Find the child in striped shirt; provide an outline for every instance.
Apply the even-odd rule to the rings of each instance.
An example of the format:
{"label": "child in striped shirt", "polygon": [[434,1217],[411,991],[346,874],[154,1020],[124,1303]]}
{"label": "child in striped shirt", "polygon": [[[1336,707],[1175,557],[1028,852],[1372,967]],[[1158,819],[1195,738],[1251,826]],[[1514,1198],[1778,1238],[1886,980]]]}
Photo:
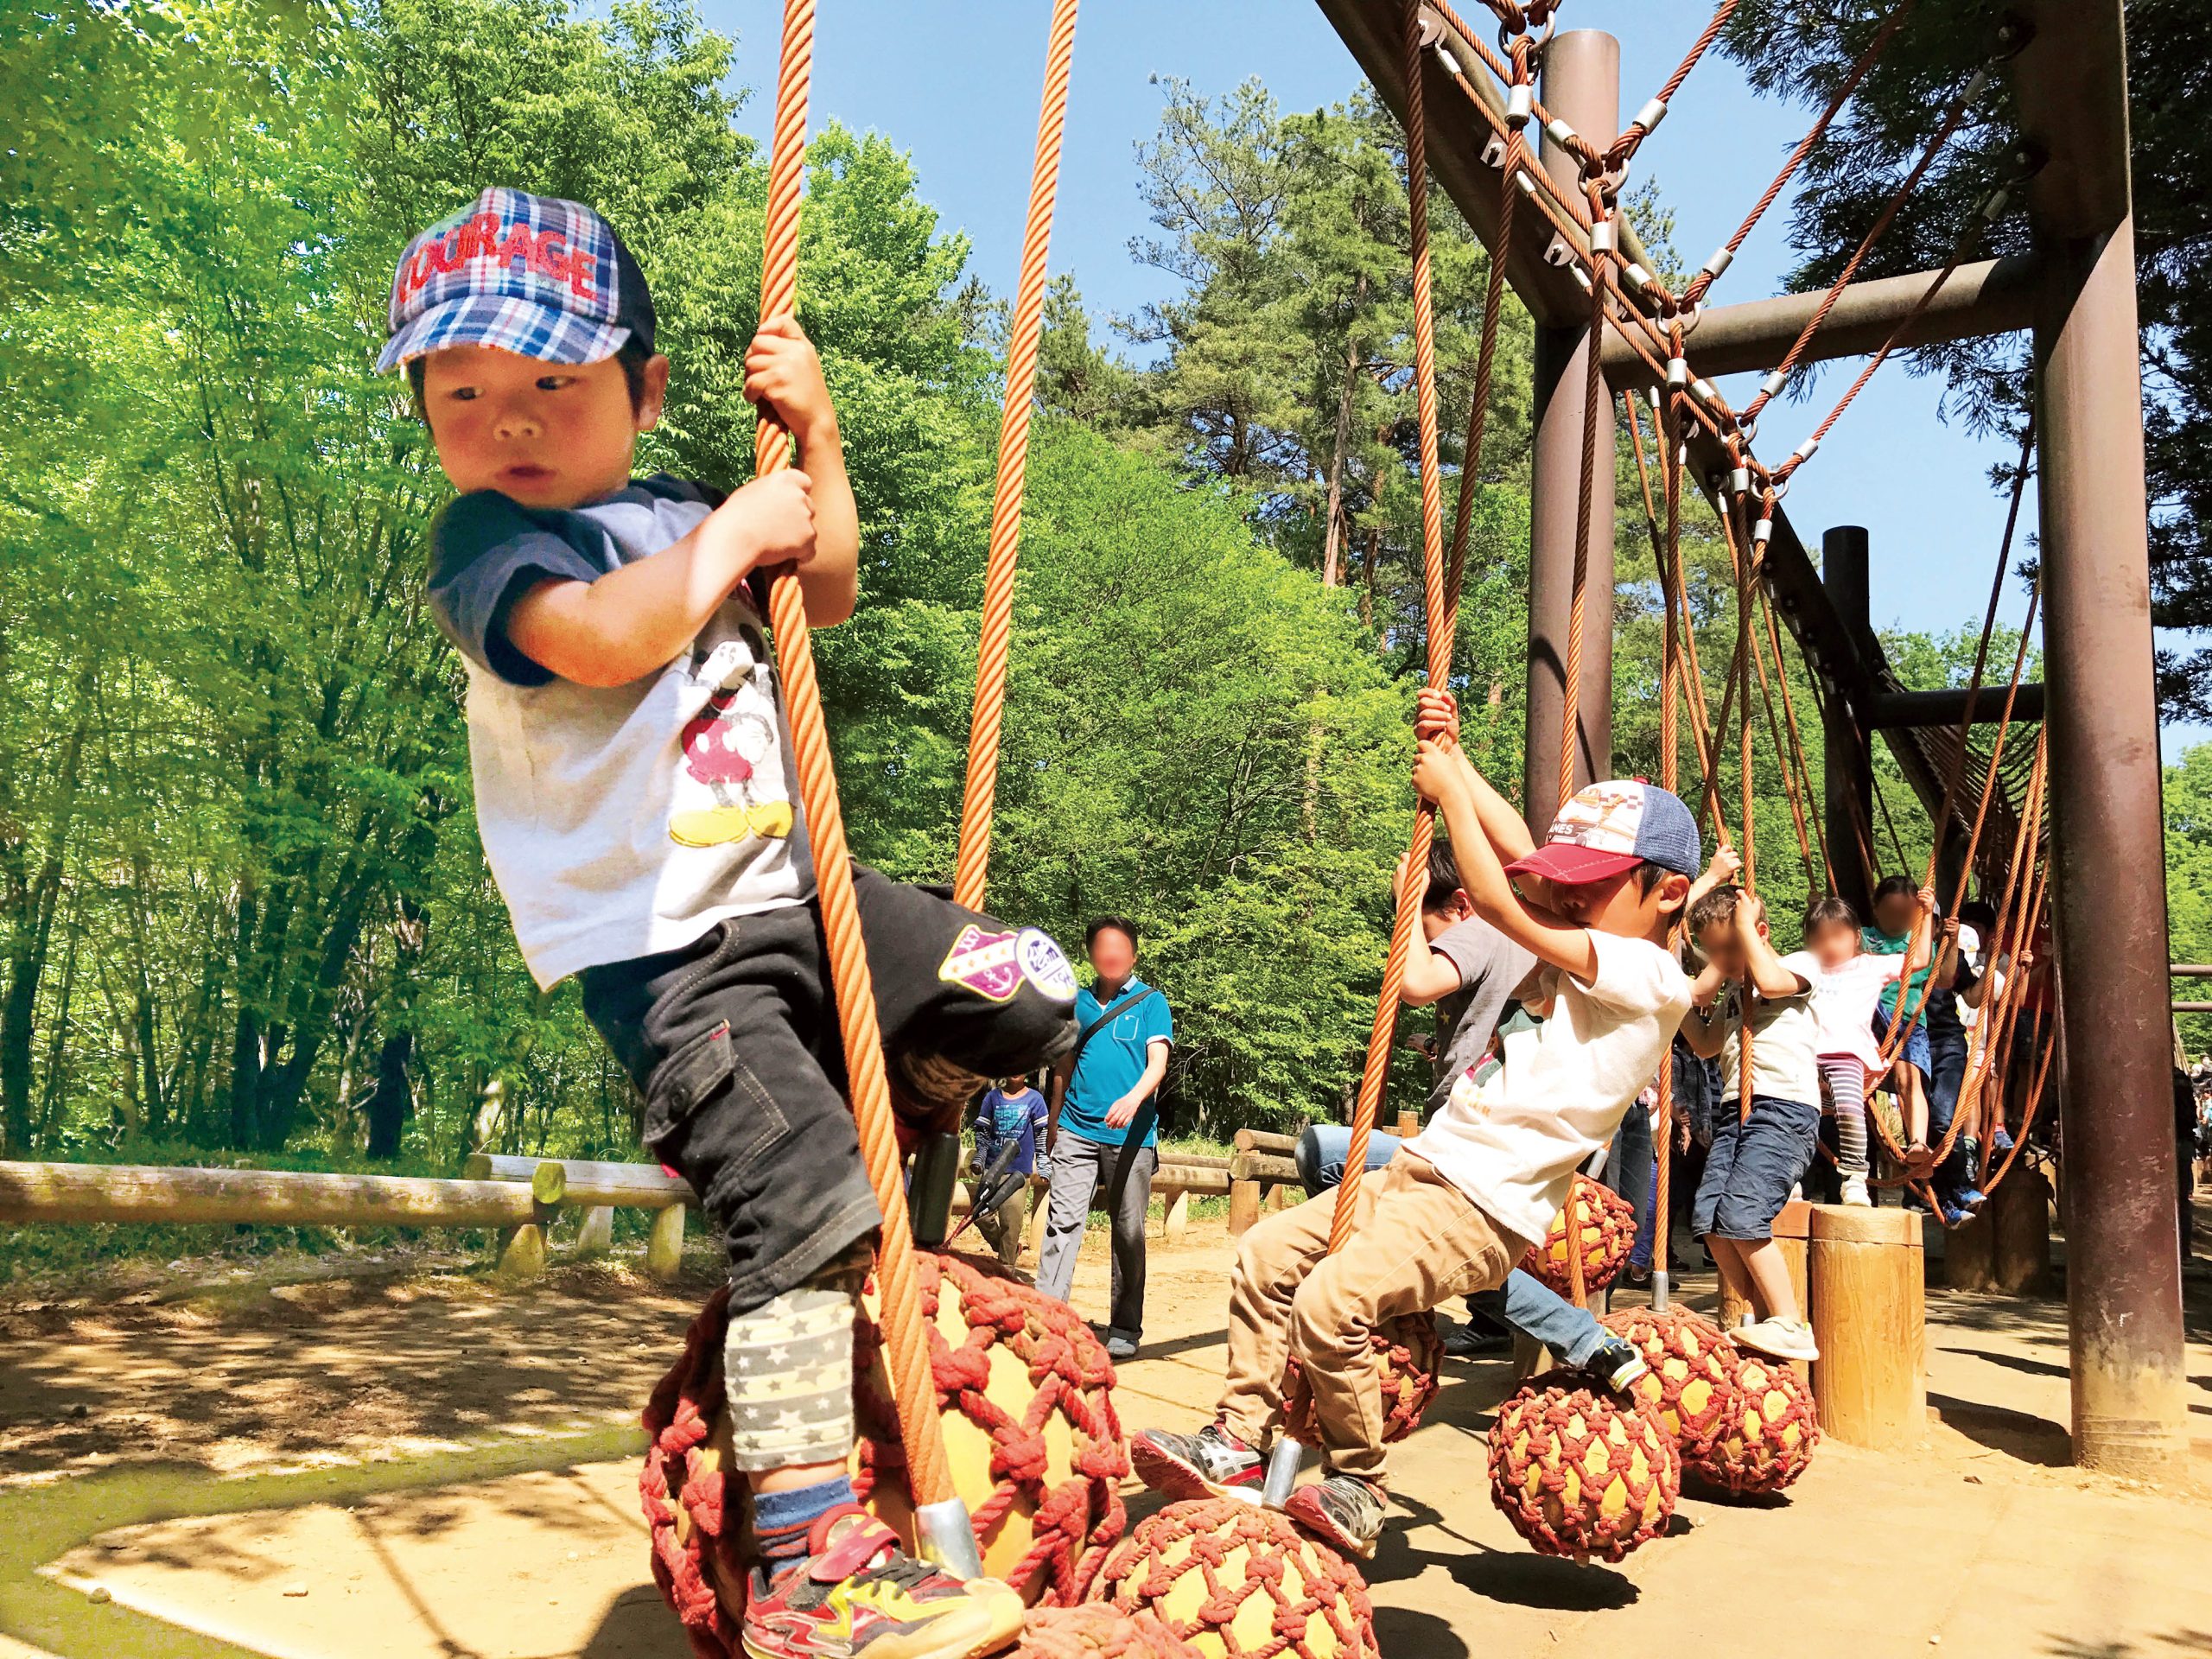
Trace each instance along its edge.
{"label": "child in striped shirt", "polygon": [[[1804,948],[1820,966],[1812,1006],[1817,1026],[1816,1050],[1821,1078],[1833,1101],[1844,1204],[1865,1205],[1872,1202],[1867,1188],[1868,1147],[1865,1106],[1867,1093],[1878,1079],[1885,1065],[1874,1021],[1885,990],[1927,964],[1929,936],[1924,928],[1910,954],[1877,955],[1863,952],[1860,921],[1850,902],[1831,894],[1816,900],[1807,910],[1802,932]],[[1933,913],[1934,894],[1923,888],[1917,897],[1925,912]]]}

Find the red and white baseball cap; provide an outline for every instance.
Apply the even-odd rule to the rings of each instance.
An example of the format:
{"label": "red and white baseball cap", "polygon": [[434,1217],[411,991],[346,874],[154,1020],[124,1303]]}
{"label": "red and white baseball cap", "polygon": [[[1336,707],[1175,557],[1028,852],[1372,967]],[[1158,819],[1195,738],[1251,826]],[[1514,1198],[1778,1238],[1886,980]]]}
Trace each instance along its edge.
{"label": "red and white baseball cap", "polygon": [[1649,861],[1682,875],[1695,877],[1700,864],[1700,840],[1694,817],[1683,802],[1670,791],[1637,779],[1603,781],[1585,787],[1560,808],[1542,845],[1508,867],[1508,874],[1539,875],[1564,885],[1581,885],[1609,879]]}

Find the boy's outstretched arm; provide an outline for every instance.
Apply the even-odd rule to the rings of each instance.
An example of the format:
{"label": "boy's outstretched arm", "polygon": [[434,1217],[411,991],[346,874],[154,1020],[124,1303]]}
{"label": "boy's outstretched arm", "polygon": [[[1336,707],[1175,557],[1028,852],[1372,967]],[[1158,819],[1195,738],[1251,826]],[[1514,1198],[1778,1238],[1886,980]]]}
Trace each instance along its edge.
{"label": "boy's outstretched arm", "polygon": [[815,516],[816,551],[799,573],[810,626],[832,627],[852,616],[858,599],[858,515],[845,467],[837,419],[818,354],[793,318],[785,314],[765,321],[747,353],[744,396],[774,410],[798,445],[798,466],[810,477]]}
{"label": "boy's outstretched arm", "polygon": [[1742,860],[1732,847],[1724,844],[1717,849],[1707,868],[1693,883],[1687,894],[1680,915],[1685,918],[1703,896],[1734,877],[1742,869]]}
{"label": "boy's outstretched arm", "polygon": [[1759,925],[1766,915],[1764,901],[1751,893],[1738,893],[1733,919],[1745,951],[1747,976],[1760,995],[1771,1001],[1796,996],[1810,988],[1809,982],[1783,964]]}
{"label": "boy's outstretched arm", "polygon": [[[1535,851],[1535,842],[1521,814],[1469,765],[1465,768],[1473,787],[1473,810],[1484,837],[1497,853],[1501,864],[1516,861]],[[1415,727],[1416,737],[1425,745],[1433,741],[1456,753],[1459,749],[1457,702],[1447,690],[1426,687],[1418,694]],[[1459,831],[1453,830],[1455,850],[1459,843]]]}
{"label": "boy's outstretched arm", "polygon": [[817,526],[808,474],[791,471],[752,481],[734,493],[690,534],[661,550],[592,581],[546,580],[514,601],[506,618],[506,634],[516,649],[555,676],[580,684],[603,688],[625,685],[664,667],[685,650],[734,588],[757,569],[813,558]]}
{"label": "boy's outstretched arm", "polygon": [[1477,774],[1461,750],[1435,739],[1422,741],[1413,780],[1422,795],[1435,803],[1450,831],[1464,886],[1478,914],[1541,959],[1566,971],[1586,986],[1596,976],[1596,952],[1586,930],[1528,903],[1513,890],[1484,800],[1502,809],[1518,834],[1521,857],[1534,848],[1524,827],[1509,805]]}

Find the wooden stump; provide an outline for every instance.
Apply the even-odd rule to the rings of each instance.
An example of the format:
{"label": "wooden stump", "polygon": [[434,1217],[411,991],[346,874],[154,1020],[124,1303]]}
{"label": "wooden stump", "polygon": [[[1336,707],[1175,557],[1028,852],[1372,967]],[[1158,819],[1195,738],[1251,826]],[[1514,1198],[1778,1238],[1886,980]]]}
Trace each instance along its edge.
{"label": "wooden stump", "polygon": [[1808,1251],[1808,1284],[1812,1325],[1821,1356],[1810,1370],[1821,1427],[1847,1442],[1882,1451],[1916,1444],[1926,1431],[1924,1264],[1921,1220],[1916,1211],[1820,1205],[1811,1209]]}
{"label": "wooden stump", "polygon": [[1992,1275],[1995,1288],[2012,1294],[2035,1295],[2047,1294],[2051,1285],[2050,1236],[2050,1185],[2039,1167],[2022,1162],[2005,1175],[1984,1211],[1992,1236]]}
{"label": "wooden stump", "polygon": [[587,1257],[602,1255],[611,1252],[613,1211],[613,1206],[593,1206],[583,1211],[576,1243],[577,1254]]}
{"label": "wooden stump", "polygon": [[[1807,1242],[1812,1206],[1801,1199],[1786,1204],[1773,1223],[1772,1234],[1782,1252],[1801,1310],[1808,1306]],[[1747,1317],[1756,1313],[1748,1302],[1732,1294],[1724,1286],[1721,1293],[1719,1321],[1724,1331],[1732,1331]],[[1807,1367],[1800,1362],[1791,1362],[1801,1376],[1806,1376]]]}
{"label": "wooden stump", "polygon": [[1420,1133],[1421,1124],[1419,1112],[1413,1110],[1402,1109],[1397,1116],[1395,1133],[1398,1139],[1402,1141],[1412,1139]]}
{"label": "wooden stump", "polygon": [[680,1204],[669,1205],[656,1212],[646,1249],[645,1268],[649,1276],[666,1281],[677,1274],[681,1260],[685,1223],[685,1207]]}
{"label": "wooden stump", "polygon": [[1185,1236],[1187,1228],[1189,1195],[1187,1190],[1178,1187],[1161,1188],[1163,1205],[1162,1236],[1168,1243],[1179,1242]]}

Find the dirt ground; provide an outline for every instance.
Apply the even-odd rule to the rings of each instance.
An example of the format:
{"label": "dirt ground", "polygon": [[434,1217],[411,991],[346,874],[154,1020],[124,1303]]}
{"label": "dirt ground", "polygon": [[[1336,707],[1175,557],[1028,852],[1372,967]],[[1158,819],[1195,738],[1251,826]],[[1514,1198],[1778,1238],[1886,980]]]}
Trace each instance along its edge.
{"label": "dirt ground", "polygon": [[[686,1643],[649,1582],[635,1489],[636,1411],[712,1280],[705,1256],[693,1281],[662,1288],[616,1265],[567,1267],[523,1289],[499,1289],[474,1273],[382,1268],[275,1288],[263,1279],[182,1287],[168,1274],[103,1286],[97,1299],[16,1299],[0,1315],[0,1658],[168,1659],[686,1659]],[[2201,1262],[2190,1273],[2192,1457],[2158,1484],[2118,1483],[2069,1468],[2063,1302],[1929,1293],[1930,1430],[1910,1455],[1877,1455],[1828,1441],[1787,1497],[1753,1507],[1683,1499],[1673,1533],[1613,1568],[1541,1559],[1524,1548],[1489,1502],[1482,1431],[1511,1381],[1504,1362],[1458,1365],[1423,1428],[1393,1455],[1397,1516],[1369,1573],[1389,1659],[1456,1659],[1630,1649],[1655,1659],[1774,1640],[1822,1658],[1955,1650],[2096,1659],[2212,1653],[2212,1274]],[[1125,1427],[1198,1425],[1219,1385],[1228,1243],[1221,1223],[1196,1222],[1184,1243],[1154,1249],[1145,1356],[1121,1369],[1117,1397]],[[1095,1240],[1077,1281],[1077,1306],[1103,1314],[1106,1264]],[[1709,1299],[1710,1279],[1690,1276],[1688,1300]],[[1133,1484],[1135,1515],[1154,1503]]]}

